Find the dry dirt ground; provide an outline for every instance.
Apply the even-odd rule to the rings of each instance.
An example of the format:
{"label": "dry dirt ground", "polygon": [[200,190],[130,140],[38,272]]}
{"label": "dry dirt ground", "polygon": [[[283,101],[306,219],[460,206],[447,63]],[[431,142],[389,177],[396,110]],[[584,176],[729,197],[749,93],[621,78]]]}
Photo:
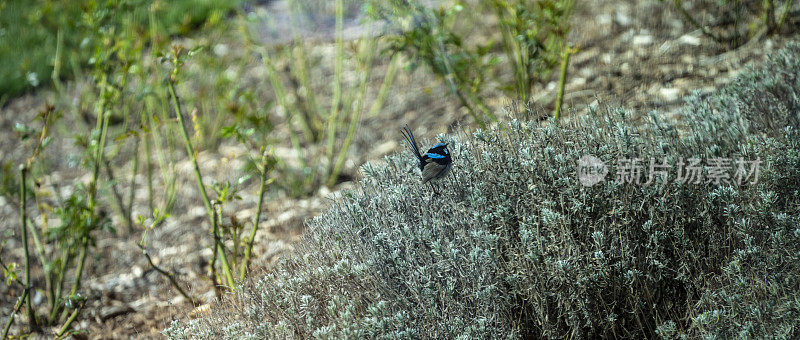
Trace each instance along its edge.
{"label": "dry dirt ground", "polygon": [[[622,106],[643,113],[654,110],[667,115],[681,104],[683,96],[693,91],[709,92],[725,84],[750,64],[757,63],[769,53],[782,47],[792,36],[771,36],[755,40],[734,50],[727,50],[706,38],[683,21],[669,5],[658,1],[593,0],[579,1],[574,15],[570,41],[582,48],[571,60],[565,103],[572,115],[584,112],[591,106],[604,105]],[[142,232],[127,233],[123,230],[117,237],[101,235],[95,252],[89,259],[82,292],[89,300],[76,327],[86,330],[89,338],[157,338],[172,319],[190,317],[194,307],[174,290],[163,277],[151,269],[135,244]],[[408,123],[420,137],[433,138],[435,134],[451,131],[461,122],[469,123],[469,117],[446,92],[444,84],[418,70],[412,73],[400,72],[384,111],[379,116],[363,118],[346,169],[348,177],[358,178],[358,165],[368,161],[379,161],[382,156],[402,149],[398,127]],[[190,163],[184,159],[176,165],[180,175],[178,201],[171,218],[150,236],[150,253],[159,265],[175,272],[181,285],[205,302],[214,302],[213,288],[205,275],[211,254],[209,233],[204,210],[195,186]],[[345,181],[331,191],[322,189],[310,198],[296,199],[273,195],[266,205],[255,250],[257,267],[264,271],[302,235],[304,220],[323,210],[337,191],[353,186]],[[0,161],[23,159],[18,140],[12,132],[15,122],[30,122],[52,96],[44,90],[12,100],[0,110]],[[213,178],[224,178],[241,166],[242,147],[224,144],[216,151],[200,152],[201,167]],[[68,155],[79,152],[70,142],[56,143],[49,151],[58,156],[50,160],[56,169],[42,184],[58,186],[67,191],[79,173],[71,165]],[[254,214],[256,183],[242,191],[243,200],[227,208],[226,215],[235,214],[239,220],[247,220]],[[0,233],[18,229],[18,216],[13,200],[0,197]],[[555,81],[550,81],[535,88],[536,105],[550,113],[555,95]],[[0,253],[4,261],[21,263],[21,240],[15,231]],[[0,289],[0,320],[5,321],[19,292],[18,287]],[[145,193],[137,189],[134,212],[145,213]],[[497,110],[502,111],[509,101],[500,95],[488,101]],[[25,316],[19,314],[11,333],[18,334],[25,325]],[[56,129],[65,142],[69,140],[71,126],[61,126]],[[316,53],[330,51],[330,44],[321,43]],[[121,163],[119,173],[131,172],[130,166]],[[35,293],[34,303],[44,304],[41,294]],[[788,24],[797,27],[796,20]]]}

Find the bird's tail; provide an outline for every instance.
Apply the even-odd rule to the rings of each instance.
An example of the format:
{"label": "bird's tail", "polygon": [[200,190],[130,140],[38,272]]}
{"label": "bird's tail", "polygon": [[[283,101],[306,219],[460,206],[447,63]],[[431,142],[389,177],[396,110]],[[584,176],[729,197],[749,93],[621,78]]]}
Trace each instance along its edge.
{"label": "bird's tail", "polygon": [[402,132],[407,142],[411,148],[416,157],[421,160],[423,158],[422,157],[417,146],[417,144],[413,135],[413,134],[407,125],[406,125],[401,132]]}

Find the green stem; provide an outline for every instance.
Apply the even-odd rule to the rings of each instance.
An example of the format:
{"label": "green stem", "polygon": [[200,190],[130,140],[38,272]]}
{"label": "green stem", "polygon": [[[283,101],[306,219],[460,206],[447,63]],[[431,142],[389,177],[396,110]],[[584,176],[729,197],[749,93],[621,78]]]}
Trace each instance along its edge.
{"label": "green stem", "polygon": [[521,45],[513,33],[513,28],[504,20],[511,20],[512,22],[518,20],[516,11],[506,2],[493,1],[496,13],[500,26],[506,52],[510,56],[513,61],[511,64],[517,85],[517,92],[520,100],[527,103],[530,93],[528,85],[530,82],[528,68],[525,64]]}
{"label": "green stem", "polygon": [[253,226],[247,239],[245,245],[246,246],[241,264],[240,273],[240,280],[244,280],[249,267],[250,260],[255,237],[257,233],[260,219],[262,212],[262,207],[267,186],[267,179],[269,172],[268,168],[269,164],[267,159],[268,155],[266,151],[263,152],[261,162],[262,166],[260,180],[260,184],[257,204],[256,213],[253,219]]}
{"label": "green stem", "polygon": [[222,297],[220,287],[221,285],[218,281],[219,277],[216,268],[216,262],[218,255],[219,247],[217,247],[218,241],[218,236],[216,230],[216,225],[217,215],[215,210],[213,214],[212,230],[213,236],[212,257],[211,261],[209,265],[210,271],[210,276],[213,286],[216,298],[221,301]]}
{"label": "green stem", "polygon": [[78,266],[76,270],[76,274],[75,281],[70,291],[69,295],[73,295],[77,293],[78,288],[79,288],[83,270],[88,252],[89,240],[88,236],[84,236],[82,240],[81,249],[79,256]]}
{"label": "green stem", "polygon": [[776,25],[775,26],[774,8],[774,4],[772,0],[763,0],[763,15],[762,19],[766,28],[767,32],[774,32]]}
{"label": "green stem", "polygon": [[44,268],[45,284],[47,295],[48,304],[52,307],[55,303],[52,268],[47,271],[48,266],[52,266],[52,263],[49,263],[45,254],[45,249],[36,230],[33,221],[26,217],[28,229],[28,233],[32,236],[32,240],[38,256]]}
{"label": "green stem", "polygon": [[286,99],[285,89],[271,61],[270,56],[266,48],[262,47],[259,50],[271,84],[277,100],[278,106],[282,108],[287,116],[289,121],[289,125],[290,139],[297,154],[298,161],[302,170],[306,168],[306,164],[301,152],[301,147],[298,136],[291,127],[291,119],[295,117],[301,120],[301,127],[308,136],[311,136],[311,130],[307,123],[303,122],[302,116],[298,113],[293,105],[290,105]]}
{"label": "green stem", "polygon": [[54,56],[54,63],[53,70],[51,74],[51,78],[53,82],[54,86],[59,93],[62,92],[62,86],[60,79],[60,71],[62,64],[63,36],[63,32],[60,27],[57,32],[56,50]]}
{"label": "green stem", "polygon": [[29,292],[29,288],[25,287],[23,291],[23,294],[17,302],[14,307],[10,316],[5,325],[2,335],[0,338],[4,340],[7,339],[11,324],[14,322],[15,316],[21,308],[24,301],[27,301],[31,299],[27,299]]}
{"label": "green stem", "polygon": [[97,128],[100,133],[97,143],[97,148],[94,160],[92,178],[90,184],[89,201],[88,199],[89,208],[93,216],[96,203],[97,183],[99,176],[99,172],[102,164],[107,132],[108,122],[110,116],[106,111],[105,101],[103,101],[100,106],[100,110],[97,114]]}
{"label": "green stem", "polygon": [[59,338],[63,336],[65,332],[69,329],[70,325],[74,322],[78,315],[80,310],[81,310],[81,306],[73,310],[72,315],[71,313],[69,317],[65,322],[63,326],[62,326],[57,334],[58,339]]}
{"label": "green stem", "polygon": [[383,107],[383,106],[396,77],[397,71],[399,67],[401,56],[400,54],[395,54],[392,58],[387,69],[383,82],[376,98],[373,102],[368,113],[368,117],[375,117]]}
{"label": "green stem", "polygon": [[126,224],[126,228],[131,232],[133,228],[133,222],[128,211],[124,202],[124,200],[116,182],[116,177],[113,171],[110,160],[104,158],[102,164],[103,162],[103,167],[108,178],[108,186],[110,187],[112,195],[114,198],[114,202],[119,212]]}
{"label": "green stem", "polygon": [[[295,44],[294,54],[290,58],[294,60],[294,67],[297,71],[296,74],[301,86],[305,88],[305,96],[314,115],[306,115],[314,134],[312,141],[315,142],[319,141],[320,135],[324,127],[322,122],[325,118],[326,114],[323,107],[318,102],[310,80],[307,54],[305,45],[301,36],[296,31],[293,37]],[[299,6],[293,6],[292,15],[298,18],[304,14],[299,11]],[[303,23],[293,22],[294,25],[300,25]]]}
{"label": "green stem", "polygon": [[298,120],[301,129],[310,141],[314,139],[314,134],[309,123],[301,113],[297,110],[296,106],[290,104],[287,99],[286,90],[273,63],[267,48],[262,46],[259,50],[262,60],[267,72],[267,75],[273,88],[278,104],[284,111],[290,121],[293,117]]}
{"label": "green stem", "polygon": [[780,30],[788,16],[793,0],[786,0],[784,4],[783,10],[781,16],[777,22],[775,26],[775,30],[776,32]]}
{"label": "green stem", "polygon": [[60,302],[61,296],[66,278],[65,274],[68,267],[72,261],[73,256],[70,256],[70,251],[71,245],[63,246],[61,257],[61,266],[58,273],[58,277],[55,289],[54,295],[54,303],[52,304],[52,308],[49,319],[51,323],[55,323],[59,312],[61,307]]}
{"label": "green stem", "polygon": [[231,262],[234,264],[231,271],[235,273],[237,268],[236,266],[241,264],[240,260],[239,255],[241,244],[241,235],[240,228],[236,225],[232,225],[228,230],[228,234],[233,243],[231,254],[232,257]]}
{"label": "green stem", "polygon": [[[171,134],[162,139],[159,131],[160,127],[157,121],[157,117],[155,116],[149,120],[150,128],[156,152],[156,159],[158,163],[162,181],[166,189],[165,191],[164,204],[165,208],[161,213],[170,213],[173,206],[176,193],[175,188],[176,176],[172,159],[167,159],[167,154],[174,155],[174,144],[172,139],[168,138]],[[150,199],[150,211],[154,211],[155,207],[152,183],[152,174],[150,174],[151,179],[148,182]],[[168,111],[165,100],[162,106],[164,112]],[[151,159],[148,163],[152,169]],[[164,148],[168,149],[165,153]]]}
{"label": "green stem", "polygon": [[367,55],[359,59],[364,61],[361,64],[361,72],[362,76],[360,83],[359,91],[356,98],[356,104],[351,113],[348,131],[343,144],[339,151],[337,159],[328,179],[327,186],[332,187],[335,183],[346,159],[347,153],[354,137],[359,120],[363,110],[363,104],[372,67],[372,63],[374,56],[374,41],[370,41],[365,47]]}
{"label": "green stem", "polygon": [[138,172],[140,158],[139,156],[140,142],[139,137],[136,137],[134,144],[133,167],[131,175],[130,184],[130,188],[128,200],[127,205],[127,214],[126,218],[129,226],[128,232],[132,234],[134,232],[133,223],[133,205],[135,197],[136,180],[136,176]]}
{"label": "green stem", "polygon": [[193,147],[183,120],[183,116],[174,86],[174,82],[171,79],[168,83],[169,87],[169,91],[184,141],[185,146],[194,167],[195,178],[200,191],[202,198],[212,222],[214,236],[216,239],[215,247],[220,248],[219,255],[224,273],[228,281],[230,288],[234,287],[235,282],[231,273],[227,258],[218,235],[218,225],[216,216],[216,212],[209,199],[202,178],[196,153]]}
{"label": "green stem", "polygon": [[[88,209],[91,215],[87,230],[83,231],[80,237],[82,243],[80,252],[78,265],[75,271],[75,278],[69,295],[76,294],[81,284],[82,275],[88,251],[90,232],[97,226],[100,221],[95,220],[98,216],[95,212],[96,205],[97,185],[99,177],[99,172],[102,165],[110,115],[107,111],[104,99],[100,104],[97,114],[97,128],[100,132],[96,146],[96,152],[94,156],[94,161],[91,181],[89,186]],[[106,87],[111,86],[106,83],[106,79],[102,79],[100,85],[104,92]],[[105,92],[101,94],[101,98],[105,98]]]}
{"label": "green stem", "polygon": [[305,90],[305,96],[310,106],[313,111],[313,115],[306,115],[305,119],[308,120],[314,134],[310,136],[312,141],[316,142],[317,140],[319,130],[322,128],[320,118],[324,116],[323,108],[318,103],[315,92],[312,87],[308,70],[308,63],[305,46],[300,38],[296,37],[297,45],[295,49],[296,53],[294,57],[296,66],[298,79],[301,85]]}
{"label": "green stem", "polygon": [[187,153],[192,163],[197,186],[200,191],[203,202],[207,210],[209,217],[211,217],[213,209],[205,187],[203,183],[202,177],[197,159],[197,155],[193,147],[185,125],[182,112],[179,101],[177,97],[173,81],[171,79],[168,83],[169,91],[179,126],[184,142]]}
{"label": "green stem", "polygon": [[[26,225],[27,219],[26,211],[27,207],[26,198],[26,177],[28,169],[28,164],[24,164],[19,167],[20,177],[20,184],[19,188],[20,200],[20,217],[25,263],[25,290],[31,289],[30,258],[28,243],[28,234]],[[27,312],[32,329],[37,329],[36,316],[30,299],[25,299]]]}
{"label": "green stem", "polygon": [[[258,46],[257,51],[261,56],[262,61],[276,97],[278,107],[282,108],[287,117],[287,123],[289,126],[289,133],[292,146],[295,151],[301,172],[308,168],[306,163],[302,154],[302,147],[297,134],[292,128],[292,119],[296,117],[301,120],[300,125],[304,133],[310,138],[313,134],[310,126],[299,113],[294,105],[290,105],[286,96],[286,91],[271,60],[268,50],[262,46]],[[305,178],[304,187],[309,185],[315,181],[315,171],[311,171],[310,175]],[[248,46],[255,46],[249,34],[245,34],[245,38]],[[308,91],[312,91],[309,87]]]}
{"label": "green stem", "polygon": [[[456,94],[462,103],[468,110],[470,114],[480,127],[485,128],[486,124],[483,117],[488,117],[493,121],[497,120],[496,116],[492,113],[472,91],[468,89],[464,92],[454,79],[456,75],[452,68],[444,43],[440,36],[436,40],[441,59],[445,67],[446,73],[444,77],[448,83],[452,93]],[[480,109],[480,114],[475,111]],[[435,18],[430,19],[435,21]]]}
{"label": "green stem", "polygon": [[[149,211],[154,211],[154,198],[153,179],[153,175],[152,152],[150,142],[150,134],[146,134],[143,136],[144,140],[145,156],[144,155],[145,160],[147,184],[148,198],[148,205]],[[153,131],[151,126],[150,133],[155,133],[151,131]]]}
{"label": "green stem", "polygon": [[[78,265],[75,271],[75,280],[68,296],[74,296],[79,289],[86,258],[88,253],[89,241],[89,236],[85,234],[82,238],[81,251],[80,249],[79,260]],[[61,316],[62,319],[68,310],[64,310]]]}
{"label": "green stem", "polygon": [[559,84],[555,106],[554,117],[556,120],[560,119],[562,109],[565,86],[569,61],[571,55],[577,51],[577,50],[567,46],[563,54],[560,69]]}
{"label": "green stem", "polygon": [[212,224],[214,236],[215,246],[220,259],[221,265],[229,288],[232,289],[235,287],[235,283],[225,251],[223,243],[220,234],[218,219],[218,214],[216,209],[213,209],[213,215]]}
{"label": "green stem", "polygon": [[345,139],[344,143],[339,153],[333,170],[332,171],[326,186],[332,187],[335,184],[339,174],[341,171],[347,155],[347,151],[352,143],[359,118],[361,114],[361,110],[353,112],[352,118],[350,122],[348,132]]}
{"label": "green stem", "polygon": [[342,0],[335,0],[335,45],[334,68],[334,80],[332,84],[333,95],[332,96],[331,111],[328,117],[327,130],[326,159],[329,161],[328,168],[329,175],[333,169],[333,161],[336,133],[338,129],[337,119],[339,114],[342,97],[341,85],[343,69],[343,4]]}

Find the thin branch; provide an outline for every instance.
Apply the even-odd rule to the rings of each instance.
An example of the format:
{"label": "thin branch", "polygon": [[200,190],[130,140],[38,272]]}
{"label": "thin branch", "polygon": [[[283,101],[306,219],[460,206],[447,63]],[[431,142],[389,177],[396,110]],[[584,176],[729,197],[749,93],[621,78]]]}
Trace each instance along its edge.
{"label": "thin branch", "polygon": [[127,230],[129,231],[129,233],[133,231],[133,222],[130,213],[126,208],[124,201],[116,182],[115,175],[112,169],[111,164],[109,159],[104,158],[102,163],[107,176],[110,188],[115,200],[117,207],[120,211],[120,213],[125,221]]}
{"label": "thin branch", "polygon": [[69,317],[65,322],[63,326],[62,326],[57,334],[57,337],[60,338],[64,335],[65,332],[69,329],[70,325],[74,322],[83,306],[79,306],[73,310],[72,315],[71,313]]}
{"label": "thin branch", "polygon": [[560,67],[560,71],[559,84],[555,106],[554,117],[557,121],[560,118],[562,109],[565,86],[567,75],[568,66],[571,55],[577,52],[579,50],[568,46],[567,46],[562,56],[562,62]]}
{"label": "thin branch", "polygon": [[[28,290],[31,286],[31,264],[28,243],[28,236],[26,224],[27,220],[26,209],[26,177],[28,170],[28,165],[24,164],[19,167],[20,177],[19,193],[20,197],[20,217],[25,263],[25,289]],[[26,299],[27,312],[30,324],[32,329],[38,329],[35,313],[30,299]]]}
{"label": "thin branch", "polygon": [[175,279],[173,274],[161,268],[154,263],[145,248],[139,243],[139,248],[141,249],[143,254],[152,268],[159,273],[167,278],[170,282],[178,291],[182,296],[192,303],[192,305],[196,306],[198,305],[197,300],[193,298],[182,289]]}
{"label": "thin branch", "polygon": [[184,141],[187,153],[188,153],[194,167],[195,178],[203,200],[212,223],[215,240],[215,248],[221,248],[218,252],[221,262],[223,271],[228,281],[229,287],[233,288],[235,284],[229,265],[228,260],[218,236],[218,225],[216,215],[216,211],[209,199],[208,195],[202,180],[202,176],[197,159],[197,154],[192,145],[186,128],[184,122],[180,104],[175,88],[175,84],[173,80],[169,80],[168,83],[169,90],[179,125]]}
{"label": "thin branch", "polygon": [[269,184],[267,179],[269,172],[268,166],[270,166],[268,158],[269,156],[266,150],[263,153],[261,162],[262,166],[260,180],[260,185],[256,210],[256,213],[253,220],[253,225],[249,235],[246,241],[245,248],[240,270],[240,280],[244,280],[246,274],[249,269],[249,265],[253,246],[259,223],[262,212],[262,208],[267,185]]}
{"label": "thin branch", "polygon": [[21,308],[24,301],[28,301],[27,296],[28,298],[29,292],[29,288],[26,287],[23,291],[23,295],[19,299],[15,305],[13,310],[7,321],[3,331],[1,339],[7,339],[9,329],[15,318],[15,316]]}

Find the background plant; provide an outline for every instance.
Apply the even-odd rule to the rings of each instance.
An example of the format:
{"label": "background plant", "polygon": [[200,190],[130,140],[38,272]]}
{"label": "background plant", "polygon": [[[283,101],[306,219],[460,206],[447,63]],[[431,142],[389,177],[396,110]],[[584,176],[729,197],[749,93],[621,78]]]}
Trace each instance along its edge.
{"label": "background plant", "polygon": [[[0,26],[4,27],[0,38],[0,103],[24,91],[50,83],[51,78],[69,77],[82,67],[88,65],[93,53],[87,46],[83,29],[79,25],[81,15],[97,2],[88,0],[66,2],[47,0],[36,0],[32,1],[8,1],[0,5]],[[167,3],[159,0],[132,1],[122,0],[113,2],[121,3],[130,2],[136,5],[124,10],[131,15],[121,15],[111,19],[126,29],[134,30],[148,25],[149,13],[153,8],[160,35],[153,38],[164,41],[169,35],[184,34],[206,22],[222,19],[222,14],[238,5],[239,1],[171,1]]]}
{"label": "background plant", "polygon": [[[296,255],[286,257],[277,268],[203,318],[174,323],[163,333],[172,338],[199,337],[456,337],[479,338],[502,334],[512,337],[794,337],[798,326],[797,287],[800,282],[800,237],[799,224],[800,142],[797,100],[798,78],[790,71],[800,67],[800,46],[795,42],[758,69],[744,73],[731,85],[710,96],[696,95],[689,97],[678,121],[664,121],[654,113],[642,125],[630,123],[631,112],[614,108],[557,125],[511,121],[508,131],[483,130],[451,137],[455,169],[436,204],[425,204],[431,197],[408,172],[415,166],[406,155],[390,156],[382,166],[364,165],[365,180],[360,190],[346,193],[332,209],[311,221]],[[676,164],[679,158],[739,157],[762,160],[759,182],[739,185],[685,184],[672,180],[648,185],[623,185],[610,178],[590,188],[577,183],[575,161],[585,154],[597,155],[613,167],[619,158],[652,157]]]}
{"label": "background plant", "polygon": [[516,1],[494,0],[489,2],[494,8],[502,34],[503,45],[505,56],[512,66],[515,82],[513,87],[516,92],[518,98],[524,102],[528,102],[534,83],[548,78],[550,73],[562,59],[562,55],[568,48],[566,41],[566,37],[570,30],[569,19],[575,1],[560,1],[522,0]]}
{"label": "background plant", "polygon": [[[60,337],[74,333],[72,327],[87,299],[81,295],[84,273],[88,272],[87,258],[93,253],[96,240],[105,231],[107,237],[116,237],[116,229],[111,222],[111,212],[117,212],[128,233],[135,231],[132,219],[133,189],[125,197],[119,185],[126,182],[115,174],[115,157],[131,151],[138,155],[140,137],[144,137],[147,157],[146,168],[151,172],[149,136],[157,142],[152,148],[161,156],[169,145],[161,145],[159,130],[164,127],[157,112],[164,114],[164,100],[145,100],[141,106],[135,97],[146,98],[156,92],[150,85],[150,73],[144,70],[143,56],[146,46],[159,46],[165,29],[160,20],[157,6],[137,7],[133,1],[104,1],[86,3],[83,7],[67,6],[69,10],[61,13],[74,19],[69,31],[81,37],[81,50],[59,45],[59,49],[73,53],[73,72],[80,77],[81,86],[70,88],[63,87],[55,76],[56,103],[42,112],[42,128],[18,124],[17,129],[22,140],[33,140],[31,155],[21,166],[18,178],[11,172],[3,172],[3,196],[18,198],[24,248],[26,276],[20,303],[25,302],[30,331],[42,331],[43,327],[58,326],[55,335]],[[41,185],[54,165],[44,148],[52,141],[51,134],[64,128],[54,124],[67,111],[75,126],[68,134],[74,136],[74,145],[84,152],[73,162],[89,178],[88,182],[69,185],[66,197],[62,196],[61,184]],[[174,174],[170,175],[169,166],[161,166],[166,185],[165,210],[169,210],[174,199]],[[32,308],[29,300],[34,289],[43,293],[47,302],[46,307]],[[130,188],[134,188],[139,158],[135,156],[132,162],[134,170],[128,183]],[[149,201],[156,212],[151,175],[149,179]],[[4,266],[10,279],[18,265]],[[142,113],[148,106],[161,109],[154,114]],[[39,267],[33,271],[42,277],[30,278],[31,267]],[[148,20],[148,29],[142,29],[142,20]],[[55,57],[57,64],[62,56],[59,50]],[[41,5],[45,12],[56,9]],[[167,157],[157,157],[165,163]],[[3,165],[11,169],[11,162]],[[53,74],[58,75],[58,64]]]}
{"label": "background plant", "polygon": [[[511,1],[494,0],[487,3],[481,2],[457,1],[436,9],[415,1],[401,1],[369,2],[368,14],[391,24],[390,32],[401,34],[390,37],[392,53],[402,53],[408,56],[414,66],[418,63],[425,64],[432,72],[445,80],[451,92],[468,111],[479,125],[485,126],[487,120],[496,122],[497,118],[485,104],[487,75],[495,75],[503,64],[510,65],[513,82],[499,86],[505,94],[526,102],[530,99],[533,84],[547,79],[568,49],[566,38],[569,31],[568,21],[573,5],[572,1],[527,0]],[[481,27],[485,26],[486,18],[469,17],[465,12],[474,13],[493,13],[501,36],[497,37],[485,33],[495,28],[482,31],[466,29],[471,25]],[[479,33],[487,43],[474,43],[474,39],[465,38]],[[493,53],[496,39],[500,41],[500,53]]]}
{"label": "background plant", "polygon": [[[352,7],[352,3],[338,0],[331,3],[335,21],[334,36],[333,81],[324,85],[330,88],[325,88],[313,83],[310,77],[311,72],[325,67],[320,60],[310,58],[303,38],[297,32],[290,43],[265,46],[255,40],[249,26],[241,29],[249,48],[259,55],[267,72],[267,78],[275,98],[275,108],[282,111],[290,125],[290,138],[300,169],[301,176],[287,174],[298,170],[281,166],[295,194],[307,194],[320,185],[332,186],[337,183],[361,117],[367,111],[374,114],[380,110],[395,77],[391,72],[380,80],[382,90],[369,107],[367,93],[372,81],[372,72],[379,41],[368,32],[352,41],[346,41],[343,36],[343,22],[345,18],[345,7]],[[314,11],[308,11],[309,4],[299,1],[291,3],[295,9],[295,20],[308,19],[303,16],[313,16]],[[308,157],[306,150],[321,143],[325,157]],[[343,79],[346,65],[352,67],[350,71],[359,75],[354,83],[346,83]],[[322,94],[330,97],[330,104],[326,105],[321,101]],[[396,65],[398,59],[393,59],[390,65]]]}

